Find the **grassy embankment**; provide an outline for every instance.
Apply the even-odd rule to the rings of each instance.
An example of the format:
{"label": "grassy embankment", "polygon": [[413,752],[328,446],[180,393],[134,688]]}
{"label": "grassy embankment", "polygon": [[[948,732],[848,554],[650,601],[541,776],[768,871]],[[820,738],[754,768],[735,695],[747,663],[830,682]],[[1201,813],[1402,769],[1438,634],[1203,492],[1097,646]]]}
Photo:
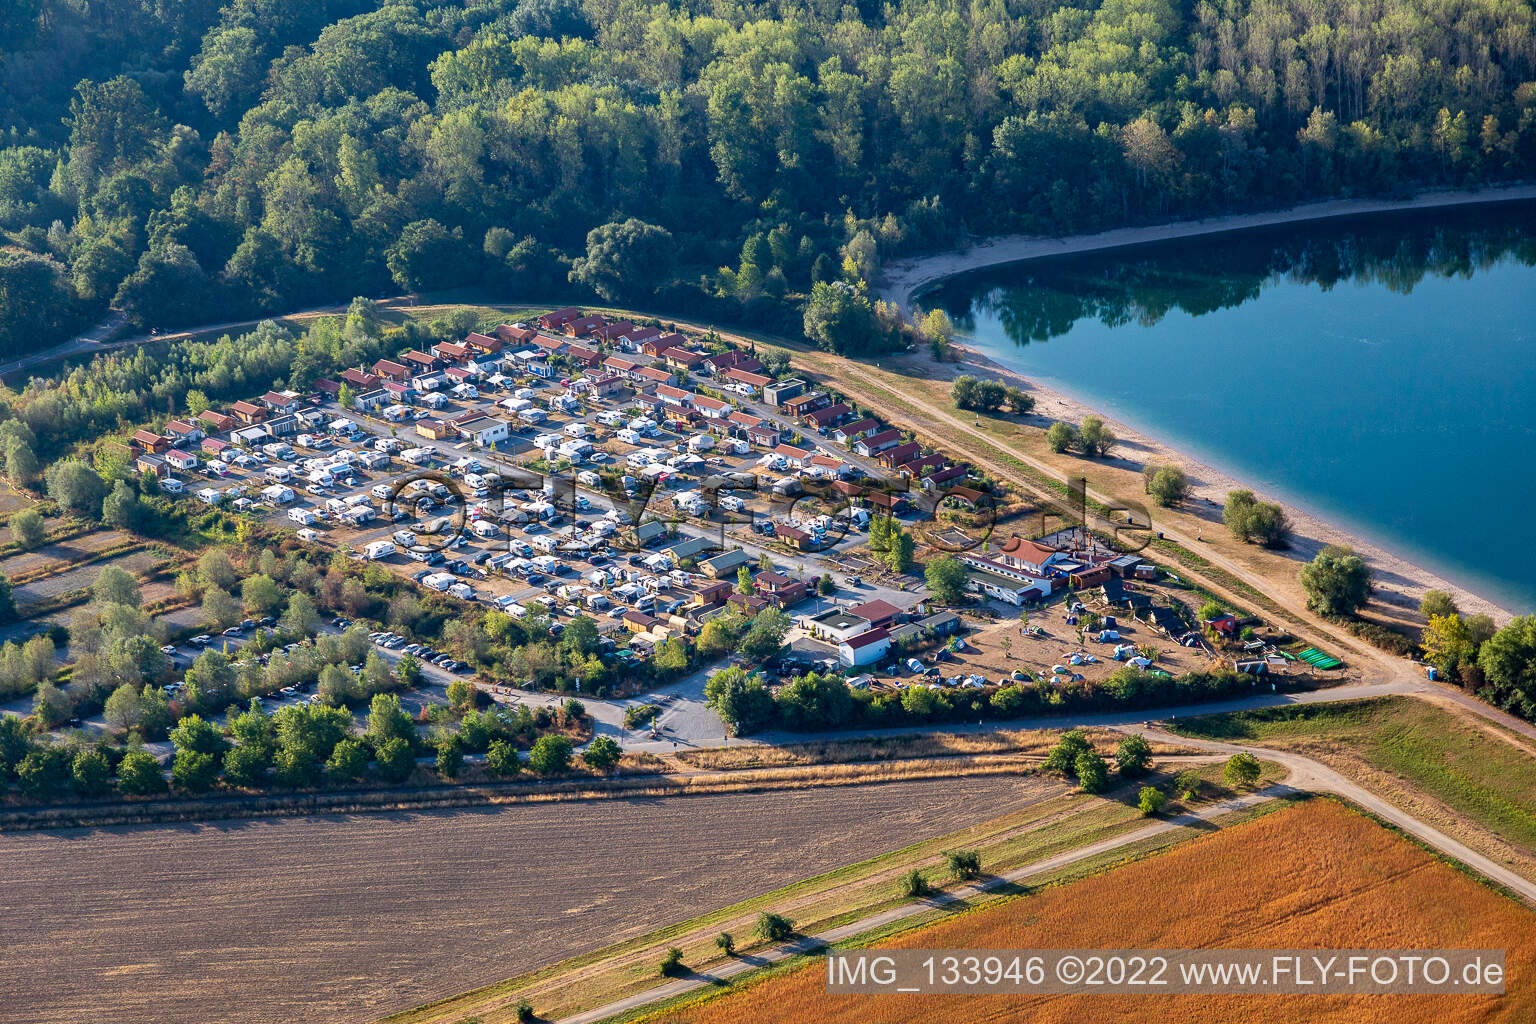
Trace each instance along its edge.
{"label": "grassy embankment", "polygon": [[1388,800],[1526,876],[1536,878],[1536,746],[1524,738],[1455,707],[1409,697],[1389,697],[1370,701],[1271,708],[1184,719],[1169,724],[1171,731],[1197,738],[1246,743],[1300,752],[1332,766]]}
{"label": "grassy embankment", "polygon": [[[674,924],[593,953],[387,1018],[388,1024],[455,1024],[469,1016],[490,1024],[514,1021],[518,1003],[526,999],[541,1019],[551,1020],[606,1004],[658,985],[657,965],[668,947],[679,946],[690,969],[704,973],[727,962],[713,943],[720,931],[730,931],[737,939],[739,954],[766,948],[749,934],[758,912],[771,911],[789,916],[799,934],[814,934],[910,902],[900,892],[901,875],[917,866],[939,890],[948,884],[941,851],[971,848],[980,852],[984,876],[1002,874],[1037,861],[1134,831],[1147,823],[1135,806],[1137,787],[1151,782],[1171,789],[1168,772],[1146,778],[1125,783],[1100,798],[1074,791],[1048,795],[1015,814],[818,875],[689,921]],[[1029,891],[1083,877],[1119,863],[1157,852],[1209,831],[1211,825],[1175,829],[1073,864],[1030,881]],[[1235,795],[1221,780],[1220,763],[1200,767],[1204,784],[1198,796],[1187,803],[1171,799],[1164,815],[1200,808]],[[900,925],[900,929],[937,920],[1026,891],[1022,886],[1002,885],[982,896],[954,906],[936,907]],[[1264,812],[1268,804],[1216,819],[1222,826]],[[1266,762],[1259,787],[1276,781],[1286,773],[1280,766]],[[750,972],[732,985],[760,973]]]}

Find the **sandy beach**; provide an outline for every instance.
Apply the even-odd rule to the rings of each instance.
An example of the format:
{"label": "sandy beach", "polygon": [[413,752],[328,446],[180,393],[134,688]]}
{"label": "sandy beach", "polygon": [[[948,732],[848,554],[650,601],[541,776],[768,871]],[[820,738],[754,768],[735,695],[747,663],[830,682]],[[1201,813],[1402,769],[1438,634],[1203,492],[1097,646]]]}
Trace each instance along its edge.
{"label": "sandy beach", "polygon": [[968,247],[899,260],[883,266],[877,290],[880,296],[910,314],[913,296],[927,286],[945,278],[998,265],[1236,231],[1344,217],[1438,209],[1450,207],[1536,199],[1536,183],[1480,189],[1427,192],[1409,199],[1342,199],[1321,201],[1275,210],[1111,230],[1096,233],[1057,238],[1034,235],[1009,235],[986,239]]}
{"label": "sandy beach", "polygon": [[1218,522],[1208,529],[1222,530],[1218,513],[1228,491],[1241,488],[1252,489],[1265,501],[1277,501],[1286,511],[1293,525],[1289,554],[1308,561],[1327,544],[1347,544],[1369,562],[1378,583],[1374,601],[1414,610],[1426,589],[1442,589],[1454,594],[1463,613],[1488,613],[1502,624],[1512,616],[1512,612],[1380,545],[1336,525],[1299,504],[1270,495],[1205,462],[1156,439],[1131,424],[1111,416],[1076,397],[1021,374],[960,342],[951,347],[959,361],[939,363],[923,352],[893,360],[931,379],[947,379],[963,374],[995,379],[1023,388],[1035,398],[1034,422],[1041,427],[1056,419],[1076,424],[1088,415],[1098,415],[1110,424],[1121,441],[1111,460],[1138,469],[1145,463],[1171,463],[1184,469],[1189,478],[1190,496],[1185,505],[1197,506],[1208,503]]}

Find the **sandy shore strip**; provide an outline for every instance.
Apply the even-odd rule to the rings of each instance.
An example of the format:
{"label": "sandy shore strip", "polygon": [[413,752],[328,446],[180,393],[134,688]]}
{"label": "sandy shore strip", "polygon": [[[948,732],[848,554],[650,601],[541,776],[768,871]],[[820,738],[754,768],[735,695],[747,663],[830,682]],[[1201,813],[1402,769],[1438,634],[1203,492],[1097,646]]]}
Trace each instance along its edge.
{"label": "sandy shore strip", "polygon": [[[951,346],[957,361],[937,362],[924,351],[888,361],[904,364],[929,379],[951,379],[962,374],[994,379],[1023,388],[1035,399],[1034,422],[1041,427],[1057,419],[1076,424],[1088,415],[1098,415],[1111,425],[1121,443],[1111,457],[1138,470],[1147,462],[1179,465],[1188,475],[1190,490],[1186,505],[1211,502],[1218,519],[1228,490],[1251,489],[1249,485],[1202,460],[1174,448],[1076,398],[1032,379],[959,342]],[[1297,503],[1255,491],[1262,500],[1279,502],[1293,523],[1289,552],[1308,561],[1327,544],[1346,544],[1360,554],[1373,569],[1378,587],[1372,601],[1415,610],[1424,592],[1433,588],[1453,593],[1463,614],[1488,613],[1502,624],[1512,617],[1512,612],[1376,543],[1340,527]]]}
{"label": "sandy shore strip", "polygon": [[910,314],[913,295],[929,285],[952,276],[994,266],[1054,256],[1069,255],[1264,227],[1281,226],[1325,219],[1536,199],[1536,183],[1467,190],[1429,191],[1409,199],[1335,199],[1302,204],[1285,209],[1110,230],[1097,233],[1057,238],[1034,235],[1008,235],[987,239],[968,247],[900,260],[883,267],[877,293]]}

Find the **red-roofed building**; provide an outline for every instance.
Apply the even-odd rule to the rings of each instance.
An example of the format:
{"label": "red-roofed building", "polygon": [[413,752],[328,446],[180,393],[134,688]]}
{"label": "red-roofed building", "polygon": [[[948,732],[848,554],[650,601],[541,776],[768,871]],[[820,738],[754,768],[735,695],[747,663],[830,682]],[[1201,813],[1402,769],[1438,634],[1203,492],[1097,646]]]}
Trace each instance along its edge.
{"label": "red-roofed building", "polygon": [[692,371],[703,365],[705,358],[704,354],[688,349],[675,346],[663,350],[660,354],[665,363],[674,369]]}
{"label": "red-roofed building", "polygon": [[752,388],[756,391],[760,391],[772,382],[772,378],[737,367],[725,371],[722,375],[722,379],[735,383],[742,384]]}
{"label": "red-roofed building", "polygon": [[888,630],[881,628],[875,628],[847,639],[838,644],[839,662],[847,667],[855,667],[875,663],[883,657],[890,647],[890,639]]}
{"label": "red-roofed building", "polygon": [[744,430],[761,425],[764,421],[762,418],[741,410],[737,410],[730,413],[727,418],[727,422],[739,429]]}
{"label": "red-roofed building", "polygon": [[386,359],[379,359],[372,368],[373,374],[382,379],[399,381],[408,378],[411,374],[410,369],[401,363]]}
{"label": "red-roofed building", "polygon": [[506,344],[521,347],[533,341],[537,334],[536,330],[520,325],[514,325],[502,324],[495,329],[496,336]]}
{"label": "red-roofed building", "polygon": [[708,356],[705,361],[705,368],[712,374],[721,374],[730,369],[740,369],[754,373],[761,370],[763,365],[759,360],[747,353],[733,349],[727,352]]}
{"label": "red-roofed building", "polygon": [[750,443],[763,447],[772,447],[778,445],[782,436],[778,427],[769,422],[763,422],[757,425],[746,428],[746,435]]}
{"label": "red-roofed building", "polygon": [[432,352],[438,359],[449,362],[460,362],[470,357],[473,352],[467,345],[449,342],[439,342],[433,346]]}
{"label": "red-roofed building", "polygon": [[591,336],[611,344],[616,342],[634,327],[633,323],[627,320],[601,324],[591,332]]}
{"label": "red-roofed building", "polygon": [[803,421],[809,426],[819,430],[833,425],[852,414],[852,410],[846,403],[839,403],[808,413],[803,417]]}
{"label": "red-roofed building", "polygon": [[589,336],[606,322],[603,317],[594,315],[587,315],[569,321],[562,326],[563,333],[569,337],[582,338]]}
{"label": "red-roofed building", "polygon": [[214,431],[221,432],[230,430],[236,427],[238,421],[230,415],[210,409],[199,414],[198,421],[209,425]]}
{"label": "red-roofed building", "polygon": [[608,397],[620,391],[624,386],[624,378],[614,374],[605,374],[593,377],[583,378],[590,393],[598,397]]}
{"label": "red-roofed building", "polygon": [[485,354],[498,354],[505,345],[501,338],[477,332],[472,332],[466,337],[465,345],[472,350]]}
{"label": "red-roofed building", "polygon": [[438,369],[441,364],[441,360],[432,354],[418,350],[405,351],[401,356],[401,362],[407,366],[413,368],[416,373],[426,372]]}
{"label": "red-roofed building", "polygon": [[831,437],[836,441],[843,444],[850,444],[881,429],[879,421],[871,418],[864,418],[851,423],[840,426],[831,432]]}
{"label": "red-roofed building", "polygon": [[922,478],[922,488],[930,493],[937,493],[942,490],[948,485],[952,485],[957,481],[963,481],[968,475],[966,468],[951,466],[936,471]]}
{"label": "red-roofed building", "polygon": [[848,614],[867,619],[874,628],[888,627],[904,618],[906,613],[903,609],[880,598],[846,608]]}
{"label": "red-roofed building", "polygon": [[194,424],[178,419],[172,419],[166,423],[165,428],[166,433],[176,444],[189,443],[194,443],[201,440],[205,435],[205,431]]}
{"label": "red-roofed building", "polygon": [[833,404],[829,395],[824,390],[800,395],[786,400],[781,406],[786,414],[796,417],[802,417],[808,414],[829,406]]}
{"label": "red-roofed building", "polygon": [[1061,560],[1063,556],[1059,550],[1035,541],[1020,537],[1015,535],[999,548],[999,560],[1005,565],[1028,572],[1036,576],[1044,576],[1047,566]]}
{"label": "red-roofed building", "polygon": [[138,429],[131,437],[131,442],[143,451],[156,454],[166,451],[170,446],[170,439],[146,429]]}
{"label": "red-roofed building", "polygon": [[808,595],[809,587],[805,582],[788,577],[775,571],[759,572],[754,582],[757,592],[781,609],[789,607],[804,599]]}
{"label": "red-roofed building", "polygon": [[662,401],[668,405],[688,408],[692,408],[693,393],[671,385],[663,384],[656,388],[655,393]]}
{"label": "red-roofed building", "polygon": [[911,479],[921,479],[925,470],[937,470],[945,465],[947,460],[943,454],[933,453],[900,465],[899,470]]}
{"label": "red-roofed building", "polygon": [[587,367],[594,367],[602,364],[603,358],[602,353],[589,349],[576,346],[569,346],[564,353],[566,357],[576,364]]}
{"label": "red-roofed building", "polygon": [[274,411],[281,413],[291,412],[295,410],[300,403],[300,397],[294,391],[269,391],[262,396],[260,401]]}
{"label": "red-roofed building", "polygon": [[549,355],[563,354],[570,346],[566,340],[545,335],[538,335],[532,340],[535,346],[545,351]]}
{"label": "red-roofed building", "polygon": [[911,461],[921,455],[921,445],[917,442],[913,441],[900,444],[880,452],[876,458],[879,463],[889,468],[894,468]]}
{"label": "red-roofed building", "polygon": [[632,375],[637,380],[649,383],[671,385],[676,383],[676,376],[668,371],[653,366],[643,366],[636,369]]}
{"label": "red-roofed building", "polygon": [[268,410],[264,407],[248,401],[241,400],[234,403],[231,408],[236,419],[247,424],[255,424],[265,418]]}
{"label": "red-roofed building", "polygon": [[379,386],[380,379],[376,374],[368,373],[356,368],[348,368],[341,373],[340,380],[355,390],[373,390]]}
{"label": "red-roofed building", "polygon": [[730,408],[728,404],[722,401],[701,395],[695,395],[692,400],[694,408],[707,418],[717,420],[725,418]]}
{"label": "red-roofed building", "polygon": [[902,443],[902,434],[900,430],[892,428],[864,437],[853,444],[854,451],[863,456],[873,456],[898,445]]}
{"label": "red-roofed building", "polygon": [[581,317],[581,311],[574,307],[563,307],[540,316],[537,321],[539,326],[547,330],[562,330],[566,324]]}
{"label": "red-roofed building", "polygon": [[810,534],[792,526],[775,524],[774,536],[797,550],[808,550],[812,545]]}
{"label": "red-roofed building", "polygon": [[[618,341],[631,351],[642,351],[645,344],[661,337],[662,332],[656,326],[636,326],[630,331],[619,337]],[[648,353],[654,355],[654,351]]]}

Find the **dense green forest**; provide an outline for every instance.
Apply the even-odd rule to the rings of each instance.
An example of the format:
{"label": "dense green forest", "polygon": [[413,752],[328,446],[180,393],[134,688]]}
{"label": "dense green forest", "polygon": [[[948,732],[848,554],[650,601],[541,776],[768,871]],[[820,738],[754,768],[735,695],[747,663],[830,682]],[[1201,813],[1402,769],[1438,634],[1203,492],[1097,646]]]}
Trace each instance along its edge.
{"label": "dense green forest", "polygon": [[1003,230],[1063,232],[1339,193],[1374,193],[1529,176],[1536,165],[1536,25],[1530,0],[1077,0],[906,0],[896,3],[585,0],[6,0],[0,25],[0,355],[41,348],[119,304],[139,325],[163,327],[388,292],[474,286],[508,297],[592,297],[777,327],[798,326],[809,294],[821,342],[852,347],[879,343],[865,282],[890,255]]}

